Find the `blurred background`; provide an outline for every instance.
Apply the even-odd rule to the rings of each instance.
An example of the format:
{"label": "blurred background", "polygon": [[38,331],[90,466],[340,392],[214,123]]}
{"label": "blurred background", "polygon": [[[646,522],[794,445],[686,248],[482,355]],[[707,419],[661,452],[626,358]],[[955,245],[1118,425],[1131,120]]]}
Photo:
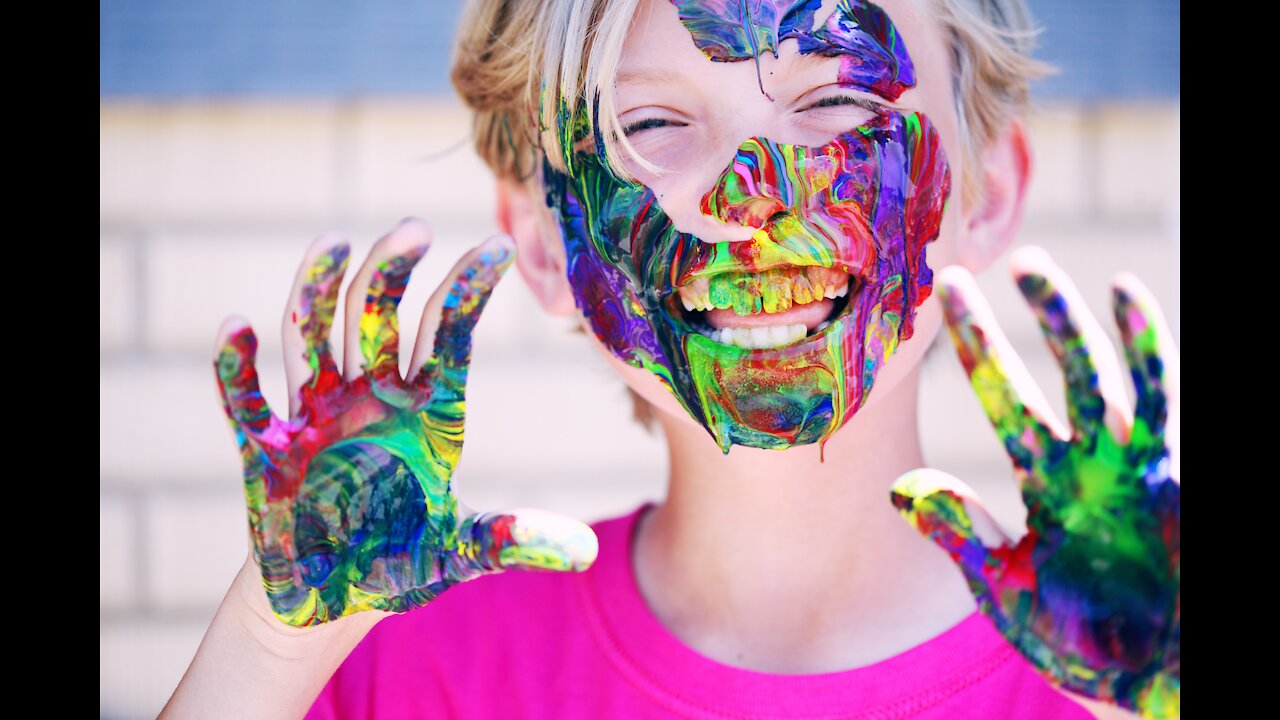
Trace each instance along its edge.
{"label": "blurred background", "polygon": [[[100,712],[106,718],[154,717],[175,687],[248,548],[239,459],[213,383],[212,344],[220,321],[231,312],[249,317],[259,336],[264,392],[273,406],[286,408],[279,339],[281,313],[302,253],[315,234],[335,228],[353,240],[352,275],[372,242],[408,214],[432,223],[437,241],[416,272],[402,305],[403,336],[413,338],[426,297],[461,253],[495,232],[492,178],[470,148],[469,120],[448,82],[448,56],[460,6],[456,0],[368,0],[358,3],[305,0],[100,0]],[[1153,289],[1179,335],[1179,2],[1175,0],[1027,0],[1043,32],[1038,55],[1061,69],[1035,86],[1031,123],[1037,165],[1021,244],[1043,244],[1070,273],[1114,339],[1106,289],[1114,271],[1135,270]],[[663,443],[634,423],[625,387],[568,323],[545,317],[514,270],[496,291],[477,332],[468,401],[467,444],[455,480],[466,503],[480,510],[534,505],[592,522],[625,513],[666,493]],[[927,461],[971,482],[1006,523],[1019,523],[1023,512],[1003,453],[949,345],[930,356],[921,403]],[[979,278],[1012,341],[1061,414],[1061,377],[1002,260]]]}

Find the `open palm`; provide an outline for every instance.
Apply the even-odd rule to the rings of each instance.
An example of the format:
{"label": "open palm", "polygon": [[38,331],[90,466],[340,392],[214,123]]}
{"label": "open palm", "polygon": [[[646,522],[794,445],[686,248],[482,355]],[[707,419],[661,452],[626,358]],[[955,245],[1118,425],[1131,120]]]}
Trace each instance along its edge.
{"label": "open palm", "polygon": [[949,475],[929,468],[909,472],[894,483],[891,499],[910,523],[950,553],[965,575],[983,613],[1021,653],[1055,683],[1071,691],[1116,704],[1154,718],[1180,715],[1180,477],[1178,465],[1177,354],[1166,323],[1149,291],[1132,274],[1121,273],[1113,284],[1113,307],[1138,402],[1130,413],[1116,352],[1065,273],[1040,248],[1022,248],[1011,262],[1021,291],[1036,312],[1046,338],[1065,375],[1069,428],[1057,419],[998,326],[970,274],[957,266],[942,270],[937,279],[948,327],[970,380],[1012,463],[1028,513],[1026,534],[1017,541],[1004,535],[969,486]]}
{"label": "open palm", "polygon": [[[531,509],[474,515],[457,500],[450,482],[463,444],[464,393],[470,361],[472,332],[493,287],[514,258],[509,239],[495,238],[465,254],[429,301],[407,381],[401,378],[397,310],[411,271],[427,250],[431,235],[422,222],[409,219],[377,243],[352,285],[347,302],[346,379],[334,360],[328,341],[350,248],[338,238],[322,236],[312,246],[297,278],[284,322],[286,366],[290,389],[290,419],[276,417],[261,395],[255,363],[257,341],[251,328],[236,318],[223,324],[215,366],[225,409],[237,439],[243,463],[252,547],[273,611],[283,622],[297,626],[316,625],[362,610],[404,611],[427,604],[451,585],[511,567],[582,571],[595,560],[597,545],[592,529],[574,520]],[[431,325],[438,323],[433,344],[425,343]]]}

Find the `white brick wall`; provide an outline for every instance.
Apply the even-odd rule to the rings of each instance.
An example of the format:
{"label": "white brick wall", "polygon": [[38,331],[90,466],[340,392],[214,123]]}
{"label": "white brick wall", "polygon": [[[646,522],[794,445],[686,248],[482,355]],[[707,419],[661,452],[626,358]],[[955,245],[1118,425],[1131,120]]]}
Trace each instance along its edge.
{"label": "white brick wall", "polygon": [[181,678],[198,647],[213,614],[212,609],[191,617],[156,616],[149,618],[142,616],[105,617],[100,628],[100,715],[105,718],[154,718],[162,708]]}
{"label": "white brick wall", "polygon": [[120,612],[132,610],[138,603],[143,589],[141,583],[141,569],[138,565],[138,528],[140,521],[132,497],[104,494],[100,501],[100,609],[104,612]]}
{"label": "white brick wall", "polygon": [[[238,459],[214,386],[212,346],[219,322],[230,313],[244,314],[258,331],[264,393],[281,413],[286,406],[279,338],[280,316],[301,255],[311,238],[332,227],[348,234],[357,263],[374,240],[407,214],[427,218],[436,229],[436,244],[415,273],[403,302],[402,335],[413,338],[427,297],[459,255],[494,232],[491,181],[466,142],[467,119],[453,103],[421,101],[364,102],[109,104],[101,105],[100,314],[100,508],[101,712],[110,717],[155,716],[175,686],[248,547]],[[619,514],[665,492],[663,443],[631,423],[628,397],[608,366],[561,320],[545,317],[514,269],[497,289],[477,332],[469,398],[467,446],[456,478],[463,500],[477,509],[537,506],[588,521]],[[1038,159],[1021,244],[1043,244],[1072,276],[1114,339],[1106,284],[1116,269],[1138,269],[1178,327],[1177,245],[1178,115],[1177,106],[1074,107],[1042,107],[1029,121]],[[927,460],[970,481],[1006,522],[1018,523],[1023,511],[1000,448],[949,345],[932,357],[923,380],[922,419]],[[978,278],[1012,340],[1057,411],[1062,413],[1061,377],[1002,261]]]}
{"label": "white brick wall", "polygon": [[338,118],[335,104],[323,102],[269,103],[207,103],[179,101],[153,104],[113,103],[100,106],[100,210],[103,222],[172,223],[247,223],[273,219],[285,214],[317,218],[325,225],[343,209],[335,205],[340,165],[337,151]]}
{"label": "white brick wall", "polygon": [[139,307],[137,268],[136,258],[140,255],[135,239],[124,235],[109,237],[104,234],[100,239],[100,348],[103,353],[126,351],[136,344],[138,331]]}
{"label": "white brick wall", "polygon": [[148,348],[160,353],[180,352],[212,358],[216,331],[223,318],[234,312],[249,317],[259,338],[261,352],[279,355],[280,319],[307,239],[278,235],[229,232],[217,233],[158,233],[147,242],[146,274],[141,284],[147,300],[148,324],[145,335]]}
{"label": "white brick wall", "polygon": [[1032,159],[1034,179],[1028,191],[1027,210],[1028,215],[1067,215],[1088,207],[1091,199],[1088,178],[1090,170],[1090,159],[1087,129],[1091,116],[1082,109],[1073,105],[1050,104],[1034,108],[1027,118],[1028,129],[1034,140]]}
{"label": "white brick wall", "polygon": [[404,215],[427,213],[426,217],[436,218],[454,208],[463,208],[470,217],[492,218],[494,205],[492,190],[494,179],[472,148],[469,118],[451,107],[417,101],[386,101],[375,104],[353,107],[345,128],[350,139],[349,162],[353,170],[348,188],[358,212],[369,217],[396,218]]}
{"label": "white brick wall", "polygon": [[[202,356],[179,360],[145,360],[104,364],[100,374],[100,469],[104,491],[118,489],[169,491],[208,483],[212,479],[236,484],[241,469],[233,438],[219,403],[212,362]],[[283,373],[276,362],[273,368],[264,368],[263,383],[283,397]]]}
{"label": "white brick wall", "polygon": [[1103,211],[1120,216],[1129,216],[1161,213],[1172,203],[1177,204],[1180,192],[1180,115],[1176,107],[1170,110],[1160,106],[1127,105],[1101,109],[1097,122],[1099,148],[1098,195]]}
{"label": "white brick wall", "polygon": [[249,549],[247,522],[243,495],[239,483],[228,483],[229,487],[203,492],[151,493],[143,504],[145,514],[140,541],[148,550],[148,571],[144,589],[152,606],[165,612],[207,612],[211,603],[220,601],[248,555]]}

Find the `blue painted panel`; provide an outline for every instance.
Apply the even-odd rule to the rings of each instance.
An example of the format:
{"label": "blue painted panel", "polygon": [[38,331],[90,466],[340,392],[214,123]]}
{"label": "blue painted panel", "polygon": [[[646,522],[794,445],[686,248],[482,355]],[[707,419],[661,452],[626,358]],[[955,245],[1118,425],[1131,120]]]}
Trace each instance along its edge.
{"label": "blue painted panel", "polygon": [[[163,97],[260,95],[331,96],[449,93],[448,59],[461,0],[131,0],[100,0],[100,92],[105,96],[146,96]],[[1027,0],[1042,28],[1039,56],[1060,66],[1062,73],[1038,83],[1034,93],[1041,98],[1177,97],[1179,90],[1179,0]]]}
{"label": "blue painted panel", "polygon": [[1179,96],[1180,26],[1180,0],[1027,0],[1037,24],[1045,30],[1039,40],[1037,56],[1058,66],[1060,74],[1037,82],[1034,93],[1039,97],[1062,97],[1082,99],[1122,98],[1171,98]]}
{"label": "blue painted panel", "polygon": [[365,0],[361,2],[330,0],[223,0],[213,3],[190,0],[100,0],[100,92],[105,95],[183,96],[266,95],[334,95],[436,93],[448,91],[448,57],[461,3],[456,0]]}

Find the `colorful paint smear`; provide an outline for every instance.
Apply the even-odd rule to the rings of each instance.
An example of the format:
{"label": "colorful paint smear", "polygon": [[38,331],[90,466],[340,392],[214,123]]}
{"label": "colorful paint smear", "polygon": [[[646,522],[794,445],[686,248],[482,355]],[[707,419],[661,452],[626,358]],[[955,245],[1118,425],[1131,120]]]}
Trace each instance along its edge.
{"label": "colorful paint smear", "polygon": [[465,386],[470,360],[472,331],[496,281],[512,262],[510,251],[500,245],[485,249],[453,282],[444,302],[432,357],[410,383],[400,377],[397,309],[412,270],[426,248],[382,261],[372,277],[359,330],[365,372],[355,381],[345,382],[332,356],[328,340],[349,250],[342,244],[320,255],[309,269],[297,317],[312,374],[300,390],[299,411],[290,421],[274,416],[260,392],[255,362],[257,339],[248,326],[233,333],[214,364],[224,405],[242,455],[252,548],[274,613],[284,622],[296,626],[315,625],[366,609],[402,612],[428,603],[453,584],[510,567],[582,570],[595,559],[595,538],[584,525],[585,533],[545,536],[513,514],[483,513],[462,519],[450,480],[462,449]]}
{"label": "colorful paint smear", "polygon": [[[595,152],[574,150],[592,133],[586,106],[544,97],[559,104],[559,131],[569,175],[543,165],[548,204],[558,213],[568,256],[567,272],[577,302],[599,338],[618,357],[659,377],[727,454],[733,444],[774,449],[825,441],[864,404],[880,368],[901,342],[911,337],[915,310],[931,293],[932,274],[925,260],[925,245],[937,238],[951,178],[937,131],[922,113],[902,113],[878,103],[872,119],[820,147],[782,144],[763,137],[747,138],[702,200],[702,212],[723,222],[758,228],[750,241],[709,243],[677,230],[648,186],[620,180],[607,169],[598,133]],[[812,30],[817,2],[676,3],[684,24],[709,60],[754,60],[786,38],[796,37],[801,51],[841,58],[839,83],[891,100],[914,83],[914,72],[905,48],[883,11],[867,2],[842,2],[822,27]],[[841,299],[828,325],[787,346],[754,350],[721,343],[701,334],[681,312],[676,288],[705,278],[718,293],[751,292],[752,283],[736,281],[779,268],[839,269],[857,278],[846,300]],[[735,307],[766,300],[758,291],[753,298],[736,297]]]}
{"label": "colorful paint smear", "polygon": [[1019,287],[1033,308],[1064,374],[1072,436],[1063,440],[1024,403],[1001,362],[990,330],[981,325],[972,307],[977,298],[966,298],[958,287],[942,286],[941,293],[952,338],[981,402],[1013,464],[1028,512],[1026,535],[1017,543],[988,547],[979,540],[963,503],[965,493],[930,480],[932,473],[912,472],[895,482],[892,499],[909,522],[948,551],[963,570],[982,610],[1013,645],[1055,682],[1071,690],[1158,718],[1180,716],[1180,482],[1172,476],[1165,428],[1168,411],[1163,367],[1156,336],[1158,309],[1117,287],[1113,305],[1138,399],[1129,442],[1121,443],[1103,421],[1106,405],[1098,387],[1097,372],[1077,319],[1087,308],[1070,308],[1059,289],[1044,275],[1029,273],[1019,279]]}
{"label": "colorful paint smear", "polygon": [[897,30],[882,9],[872,3],[843,0],[824,24],[815,30],[813,24],[822,0],[672,0],[683,23],[693,36],[695,44],[710,60],[721,62],[731,62],[749,59],[756,61],[767,51],[778,57],[779,42],[794,37],[802,54],[812,53],[840,59],[839,82],[842,86],[865,88],[892,102],[915,83],[914,67]]}

